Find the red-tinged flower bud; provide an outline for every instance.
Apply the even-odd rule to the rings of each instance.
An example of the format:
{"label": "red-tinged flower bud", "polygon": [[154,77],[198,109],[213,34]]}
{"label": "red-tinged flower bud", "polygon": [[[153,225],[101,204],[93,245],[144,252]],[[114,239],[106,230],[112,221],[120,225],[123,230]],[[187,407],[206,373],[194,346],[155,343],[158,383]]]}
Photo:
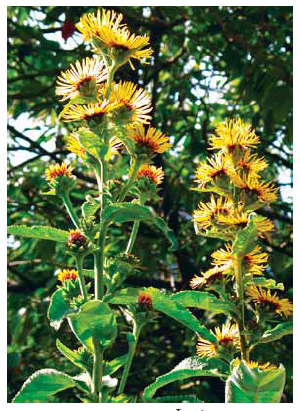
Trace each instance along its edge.
{"label": "red-tinged flower bud", "polygon": [[78,273],[76,270],[72,269],[65,269],[61,271],[60,271],[58,275],[58,280],[62,282],[60,283],[64,283],[67,280],[77,280],[78,278]]}
{"label": "red-tinged flower bud", "polygon": [[70,232],[68,240],[68,247],[74,250],[78,250],[81,247],[86,248],[88,240],[87,239],[85,235],[78,229],[73,229],[75,230],[70,230]]}
{"label": "red-tinged flower bud", "polygon": [[138,295],[138,301],[137,299],[138,304],[139,304],[147,308],[148,309],[152,309],[152,299],[151,294],[150,296],[147,292],[141,291],[140,291]]}

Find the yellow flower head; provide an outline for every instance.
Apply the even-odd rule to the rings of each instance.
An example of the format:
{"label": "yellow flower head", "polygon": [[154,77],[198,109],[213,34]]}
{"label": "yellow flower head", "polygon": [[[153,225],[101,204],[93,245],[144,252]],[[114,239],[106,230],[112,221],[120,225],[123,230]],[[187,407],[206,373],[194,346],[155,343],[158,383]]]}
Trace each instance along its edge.
{"label": "yellow flower head", "polygon": [[244,173],[242,176],[236,174],[232,176],[232,180],[235,185],[244,191],[245,196],[249,196],[249,197],[253,198],[253,201],[258,200],[265,203],[271,203],[276,201],[278,188],[275,187],[272,183],[268,183],[260,182],[257,178],[250,175],[249,173],[247,177]]}
{"label": "yellow flower head", "polygon": [[252,177],[259,177],[259,172],[267,168],[268,164],[264,158],[265,157],[258,158],[257,154],[251,154],[250,150],[246,150],[244,156],[239,159],[237,163],[238,168],[243,172],[247,173]]}
{"label": "yellow flower head", "polygon": [[165,136],[162,132],[158,130],[153,127],[149,127],[146,131],[142,124],[137,124],[135,127],[129,128],[127,133],[129,138],[131,138],[135,143],[137,147],[144,149],[152,154],[158,153],[162,153],[170,149],[171,145],[169,141],[169,137]]}
{"label": "yellow flower head", "polygon": [[137,173],[136,178],[148,178],[157,185],[161,184],[163,180],[164,176],[164,173],[161,167],[159,168],[156,167],[152,165],[144,164],[142,165],[141,165]]}
{"label": "yellow flower head", "polygon": [[[254,275],[261,275],[265,269],[267,265],[263,265],[267,262],[268,257],[267,253],[261,253],[261,246],[255,246],[254,249],[243,257],[242,264],[245,271],[253,274]],[[223,249],[218,250],[212,253],[213,262],[211,263],[214,265],[226,265],[227,268],[224,273],[229,273],[233,272],[234,266],[234,258],[232,254],[232,246],[229,244],[225,244],[225,250]]]}
{"label": "yellow flower head", "polygon": [[261,308],[266,309],[270,312],[276,313],[286,317],[292,315],[293,307],[292,303],[286,298],[282,299],[278,298],[276,292],[272,295],[270,290],[264,290],[260,287],[250,286],[247,293],[256,304]]}
{"label": "yellow flower head", "polygon": [[222,216],[224,220],[233,213],[234,209],[233,202],[229,199],[224,198],[220,196],[215,201],[215,197],[211,194],[211,199],[209,203],[205,203],[199,202],[198,209],[194,211],[193,218],[194,216],[194,221],[200,228],[205,229],[209,228],[215,221],[218,224],[222,223],[223,220],[219,220]]}
{"label": "yellow flower head", "polygon": [[258,136],[251,130],[251,126],[243,123],[241,119],[233,119],[229,121],[226,119],[224,123],[220,123],[216,128],[216,135],[210,137],[210,141],[211,149],[216,149],[221,150],[222,153],[227,153],[229,154],[233,152],[235,148],[245,149],[257,147],[260,141]]}
{"label": "yellow flower head", "polygon": [[[243,212],[237,211],[227,215],[222,215],[218,216],[218,222],[225,225],[229,228],[240,229],[244,229],[247,225],[249,221],[249,212]],[[258,230],[258,236],[262,238],[264,237],[264,233],[274,230],[274,225],[272,221],[268,218],[259,216],[256,222]]]}
{"label": "yellow flower head", "polygon": [[[276,370],[278,368],[268,362],[263,364],[258,364],[258,362],[250,361],[246,361],[246,364],[249,368],[254,369],[258,368],[259,370],[266,371]],[[236,358],[233,363],[233,366],[236,367],[240,364],[240,359],[238,358]]]}
{"label": "yellow flower head", "polygon": [[121,82],[117,84],[113,83],[111,90],[110,96],[110,100],[116,102],[120,107],[116,113],[119,117],[122,120],[126,123],[139,123],[148,124],[151,119],[151,116],[147,114],[152,110],[151,103],[151,99],[149,95],[146,91],[141,88],[137,89],[137,85],[131,82]]}
{"label": "yellow flower head", "polygon": [[206,184],[210,182],[215,184],[218,178],[226,177],[230,177],[231,174],[235,172],[232,164],[225,156],[219,155],[215,155],[214,158],[207,158],[207,162],[203,162],[198,165],[196,172],[196,181],[199,185],[200,188],[204,188]]}
{"label": "yellow flower head", "polygon": [[55,182],[56,178],[66,176],[64,177],[72,178],[72,172],[73,168],[64,163],[60,164],[51,165],[45,172],[46,180],[50,181],[50,183]]}
{"label": "yellow flower head", "polygon": [[190,282],[190,287],[194,289],[200,287],[206,286],[217,281],[221,280],[224,276],[224,271],[226,271],[227,267],[228,266],[216,266],[204,272],[201,272],[201,276],[197,276],[197,274]]}
{"label": "yellow flower head", "polygon": [[72,269],[64,269],[58,273],[58,280],[62,282],[60,283],[64,283],[67,280],[77,280],[78,278],[78,273],[76,270]]}
{"label": "yellow flower head", "polygon": [[63,121],[68,122],[84,120],[94,120],[98,122],[102,121],[104,116],[120,105],[116,102],[110,102],[105,100],[101,103],[84,105],[72,104],[68,107],[63,110],[62,117]]}
{"label": "yellow flower head", "polygon": [[63,96],[62,101],[83,95],[86,96],[93,92],[96,86],[98,86],[107,79],[107,71],[102,60],[86,58],[81,61],[76,61],[75,65],[71,65],[71,68],[61,73],[57,80],[56,95]]}
{"label": "yellow flower head", "polygon": [[149,43],[149,38],[147,35],[142,36],[131,34],[126,25],[120,23],[123,18],[123,14],[117,14],[113,11],[98,10],[97,14],[85,14],[76,26],[83,34],[88,41],[92,40],[95,46],[100,48],[101,52],[103,49],[107,53],[111,52],[111,55],[117,58],[121,55],[124,64],[125,62],[129,62],[132,68],[134,69],[130,59],[133,58],[140,60],[144,58],[148,58],[152,55],[153,51],[151,48],[145,48]]}
{"label": "yellow flower head", "polygon": [[210,330],[211,333],[216,337],[218,344],[215,344],[200,337],[198,338],[197,351],[197,355],[200,357],[205,357],[210,358],[216,356],[221,351],[232,353],[238,350],[240,346],[238,328],[236,324],[232,324],[228,321],[222,325],[222,328],[216,327],[214,332]]}

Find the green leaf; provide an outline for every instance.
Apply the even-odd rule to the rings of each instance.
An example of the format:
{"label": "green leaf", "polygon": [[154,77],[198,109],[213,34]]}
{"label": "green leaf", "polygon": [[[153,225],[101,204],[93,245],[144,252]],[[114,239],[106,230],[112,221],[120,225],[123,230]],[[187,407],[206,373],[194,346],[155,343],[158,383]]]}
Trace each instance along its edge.
{"label": "green leaf", "polygon": [[203,403],[203,401],[201,401],[194,395],[173,395],[169,396],[157,397],[151,401],[147,401],[147,402],[158,403]]}
{"label": "green leaf", "polygon": [[93,351],[94,349],[93,337],[97,338],[101,347],[104,349],[108,347],[116,336],[117,332],[117,328],[115,316],[107,304],[101,301],[90,301],[83,305],[78,313],[70,314],[69,319],[70,325],[72,330],[79,340],[89,351]]}
{"label": "green leaf", "polygon": [[66,243],[69,236],[69,232],[52,227],[46,226],[36,226],[28,227],[24,225],[18,226],[9,226],[7,229],[7,233],[12,235],[21,236],[38,239],[44,239],[49,240]]}
{"label": "green leaf", "polygon": [[91,270],[87,269],[83,269],[82,271],[83,271],[84,276],[94,279],[94,270],[90,269]]}
{"label": "green leaf", "polygon": [[12,402],[15,403],[44,403],[51,402],[54,394],[64,390],[75,386],[76,384],[74,380],[68,375],[53,369],[44,369],[34,373],[33,375],[26,380],[21,389],[14,398]]}
{"label": "green leaf", "polygon": [[236,311],[235,305],[228,301],[228,302],[224,301],[220,301],[216,296],[211,294],[207,292],[193,291],[182,291],[171,296],[171,299],[176,302],[179,303],[185,307],[193,307],[218,313],[222,313],[229,314]]}
{"label": "green leaf", "polygon": [[89,153],[93,156],[99,160],[106,154],[108,150],[108,146],[101,137],[94,133],[90,130],[86,128],[82,127],[80,128],[79,128],[77,132],[79,140],[81,144],[87,151]]}
{"label": "green leaf", "polygon": [[213,377],[217,377],[221,378],[225,377],[228,372],[229,367],[223,362],[214,358],[210,359],[202,360],[196,356],[192,356],[194,357],[189,357],[180,362],[177,366],[168,373],[161,376],[156,379],[155,382],[150,385],[144,390],[143,399],[147,401],[152,399],[158,389],[168,384],[178,380],[182,380],[187,378],[203,376]]}
{"label": "green leaf", "polygon": [[245,286],[249,286],[252,285],[264,287],[270,289],[278,289],[282,291],[284,291],[284,284],[282,283],[276,283],[276,281],[272,279],[267,279],[263,277],[254,277],[247,281],[245,282]]}
{"label": "green leaf", "polygon": [[84,358],[82,354],[78,351],[74,351],[70,349],[66,346],[58,339],[56,341],[56,345],[59,351],[68,359],[75,365],[82,369],[86,371],[86,370],[91,371],[88,362],[88,358]]}
{"label": "green leaf", "polygon": [[95,212],[99,209],[100,205],[99,203],[95,202],[96,203],[92,203],[88,201],[84,203],[83,204],[81,208],[82,210],[82,214],[85,220],[86,220],[93,216]]}
{"label": "green leaf", "polygon": [[270,330],[265,331],[263,335],[261,337],[255,344],[255,345],[263,343],[267,343],[280,339],[284,336],[286,335],[293,334],[293,323],[294,322],[290,321],[289,322],[285,322],[278,325],[272,329]]}
{"label": "green leaf", "polygon": [[225,399],[225,403],[279,403],[283,392],[285,381],[285,369],[281,364],[278,369],[266,371],[256,368],[250,368],[242,361],[238,366],[234,368],[232,373],[226,382]]}
{"label": "green leaf", "polygon": [[110,375],[111,375],[116,372],[119,368],[126,364],[128,357],[128,355],[126,354],[122,356],[120,356],[108,362],[104,362],[103,372],[103,376]]}
{"label": "green leaf", "polygon": [[105,302],[109,302],[111,304],[123,304],[125,305],[137,302],[138,296],[140,289],[134,288],[126,288],[116,292],[112,295],[108,294],[104,296],[104,300]]}
{"label": "green leaf", "polygon": [[246,227],[242,230],[237,233],[235,241],[233,243],[232,251],[234,255],[244,255],[248,253],[253,249],[255,240],[256,240],[258,231],[256,222],[255,221],[256,214],[254,213],[250,213],[249,217],[249,221]]}
{"label": "green leaf", "polygon": [[161,217],[157,216],[153,209],[148,207],[133,203],[120,203],[107,206],[103,213],[103,219],[108,225],[110,222],[121,223],[131,221],[146,221],[151,223],[157,226],[161,230],[171,243],[172,245],[168,251],[175,251],[178,247],[178,242],[173,232],[167,225]]}
{"label": "green leaf", "polygon": [[64,318],[66,318],[68,314],[74,312],[66,302],[63,297],[62,293],[62,289],[59,289],[55,291],[56,292],[52,295],[51,299],[47,315],[48,315],[48,319],[50,320],[50,325],[55,328],[56,332],[59,329],[62,322]]}
{"label": "green leaf", "polygon": [[208,331],[206,327],[200,325],[200,324],[196,317],[187,309],[182,305],[176,302],[169,296],[157,289],[150,287],[144,291],[151,295],[153,308],[156,310],[164,313],[187,327],[200,335],[205,339],[214,343],[217,341],[213,334]]}

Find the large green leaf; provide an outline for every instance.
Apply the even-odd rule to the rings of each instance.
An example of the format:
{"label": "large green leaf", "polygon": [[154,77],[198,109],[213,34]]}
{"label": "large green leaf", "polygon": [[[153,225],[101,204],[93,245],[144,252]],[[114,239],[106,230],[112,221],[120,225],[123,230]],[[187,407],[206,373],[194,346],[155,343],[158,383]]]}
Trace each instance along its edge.
{"label": "large green leaf", "polygon": [[89,366],[88,359],[85,355],[85,358],[79,351],[75,350],[74,351],[70,349],[66,346],[58,339],[56,341],[56,345],[59,351],[68,359],[74,364],[80,368],[86,371],[86,370],[91,371]]}
{"label": "large green leaf", "polygon": [[255,244],[255,241],[257,237],[258,229],[255,220],[256,213],[250,213],[249,217],[249,221],[246,227],[242,230],[237,233],[236,238],[233,244],[232,250],[233,254],[237,254],[244,255],[250,252],[253,248]]}
{"label": "large green leaf", "polygon": [[112,295],[113,294],[108,294],[104,296],[104,300],[105,302],[109,302],[111,304],[125,304],[125,305],[137,302],[138,296],[140,289],[134,288],[125,288],[121,290],[116,292]]}
{"label": "large green leaf", "polygon": [[173,232],[167,225],[161,217],[157,216],[153,209],[149,208],[149,207],[133,203],[120,203],[107,206],[103,213],[103,221],[109,224],[110,222],[121,223],[131,221],[146,221],[151,223],[157,226],[164,234],[172,244],[169,251],[175,251],[178,247],[178,242]]}
{"label": "large green leaf", "polygon": [[168,384],[178,380],[182,380],[187,378],[204,376],[213,377],[217,377],[222,378],[226,377],[228,372],[229,368],[225,363],[220,360],[214,359],[210,359],[202,360],[196,356],[192,356],[194,357],[189,357],[180,362],[175,368],[168,373],[158,377],[155,381],[144,390],[143,399],[148,402],[155,394],[158,389]]}
{"label": "large green leaf", "polygon": [[264,371],[257,368],[250,368],[242,361],[238,366],[234,368],[232,373],[226,382],[225,401],[227,403],[279,403],[283,392],[285,381],[285,369],[281,364],[279,368],[274,370]]}
{"label": "large green leaf", "polygon": [[16,226],[9,226],[7,229],[7,233],[13,235],[27,237],[37,239],[44,239],[49,240],[66,243],[69,236],[69,232],[52,227],[48,226],[36,226],[28,227],[24,225]]}
{"label": "large green leaf", "polygon": [[58,371],[54,369],[44,369],[34,373],[33,375],[26,380],[21,389],[14,398],[12,402],[15,403],[44,403],[51,402],[54,394],[66,389],[76,386],[76,382],[68,375]]}
{"label": "large green leaf", "polygon": [[289,322],[285,322],[278,325],[272,329],[265,332],[261,337],[255,344],[255,345],[263,343],[268,343],[282,338],[283,336],[288,335],[293,333],[293,323],[294,322],[290,321]]}
{"label": "large green leaf", "polygon": [[229,302],[224,301],[220,301],[217,297],[207,292],[195,291],[182,291],[171,296],[171,299],[176,302],[179,303],[185,307],[193,307],[205,310],[209,310],[218,313],[222,313],[229,314],[236,311],[235,305]]}
{"label": "large green leaf", "polygon": [[62,293],[62,289],[59,289],[55,291],[56,292],[52,295],[51,299],[47,315],[48,315],[48,319],[50,320],[50,325],[56,329],[54,330],[58,330],[64,318],[66,318],[68,314],[74,312],[66,302],[63,297]]}
{"label": "large green leaf", "polygon": [[144,291],[151,295],[153,308],[156,310],[164,313],[187,327],[197,333],[203,338],[214,343],[217,341],[213,334],[208,331],[206,327],[200,325],[200,324],[196,317],[186,308],[182,305],[176,302],[169,296],[157,289],[151,287]]}
{"label": "large green leaf", "polygon": [[93,351],[94,347],[93,338],[97,338],[101,347],[106,348],[111,344],[117,333],[117,328],[115,316],[107,304],[101,301],[90,301],[83,305],[78,313],[70,314],[69,319],[70,325],[74,333],[81,342],[88,350]]}

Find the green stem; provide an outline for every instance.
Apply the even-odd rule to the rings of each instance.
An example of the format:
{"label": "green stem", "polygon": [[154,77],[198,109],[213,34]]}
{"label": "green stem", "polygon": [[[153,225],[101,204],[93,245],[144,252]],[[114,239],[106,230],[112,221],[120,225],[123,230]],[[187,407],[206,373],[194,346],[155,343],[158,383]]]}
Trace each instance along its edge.
{"label": "green stem", "polygon": [[129,343],[128,359],[126,364],[125,365],[120,383],[119,387],[118,392],[119,395],[123,393],[125,387],[129,372],[135,352],[140,332],[142,327],[141,325],[137,325],[137,324],[134,320],[133,330],[133,334],[134,341]]}
{"label": "green stem", "polygon": [[100,346],[99,343],[98,339],[94,336],[93,335],[94,352],[94,356],[93,379],[93,393],[96,394],[97,398],[98,398],[99,402],[102,402],[101,394],[102,388],[103,366],[103,351]]}
{"label": "green stem", "polygon": [[77,256],[76,259],[78,275],[79,279],[79,283],[81,292],[81,295],[83,296],[85,303],[88,299],[88,296],[86,288],[85,281],[83,273],[83,261],[84,257],[80,256]]}
{"label": "green stem", "polygon": [[62,196],[63,201],[65,206],[72,221],[76,228],[80,228],[78,227],[80,226],[78,218],[74,210],[69,197],[69,193],[64,193]]}
{"label": "green stem", "polygon": [[137,160],[133,160],[134,162],[132,169],[132,172],[126,184],[124,184],[124,185],[119,196],[118,202],[122,202],[126,196],[127,193],[132,185],[133,182],[136,176],[138,170],[140,166],[140,162]]}
{"label": "green stem", "polygon": [[128,244],[125,252],[128,254],[130,254],[132,250],[134,243],[135,242],[139,227],[140,223],[140,221],[135,221],[133,227],[130,238],[128,242]]}
{"label": "green stem", "polygon": [[247,345],[246,339],[244,333],[245,328],[244,323],[244,286],[243,282],[242,263],[242,255],[236,255],[234,263],[235,272],[235,276],[237,291],[238,303],[240,314],[240,318],[238,322],[239,336],[240,336],[241,356],[243,360],[249,361],[249,351]]}
{"label": "green stem", "polygon": [[99,249],[98,251],[94,253],[94,262],[95,284],[95,299],[98,300],[102,300],[104,295],[104,285],[103,281],[104,265],[104,255],[105,239],[106,235],[107,227],[103,226],[100,231],[99,236]]}

